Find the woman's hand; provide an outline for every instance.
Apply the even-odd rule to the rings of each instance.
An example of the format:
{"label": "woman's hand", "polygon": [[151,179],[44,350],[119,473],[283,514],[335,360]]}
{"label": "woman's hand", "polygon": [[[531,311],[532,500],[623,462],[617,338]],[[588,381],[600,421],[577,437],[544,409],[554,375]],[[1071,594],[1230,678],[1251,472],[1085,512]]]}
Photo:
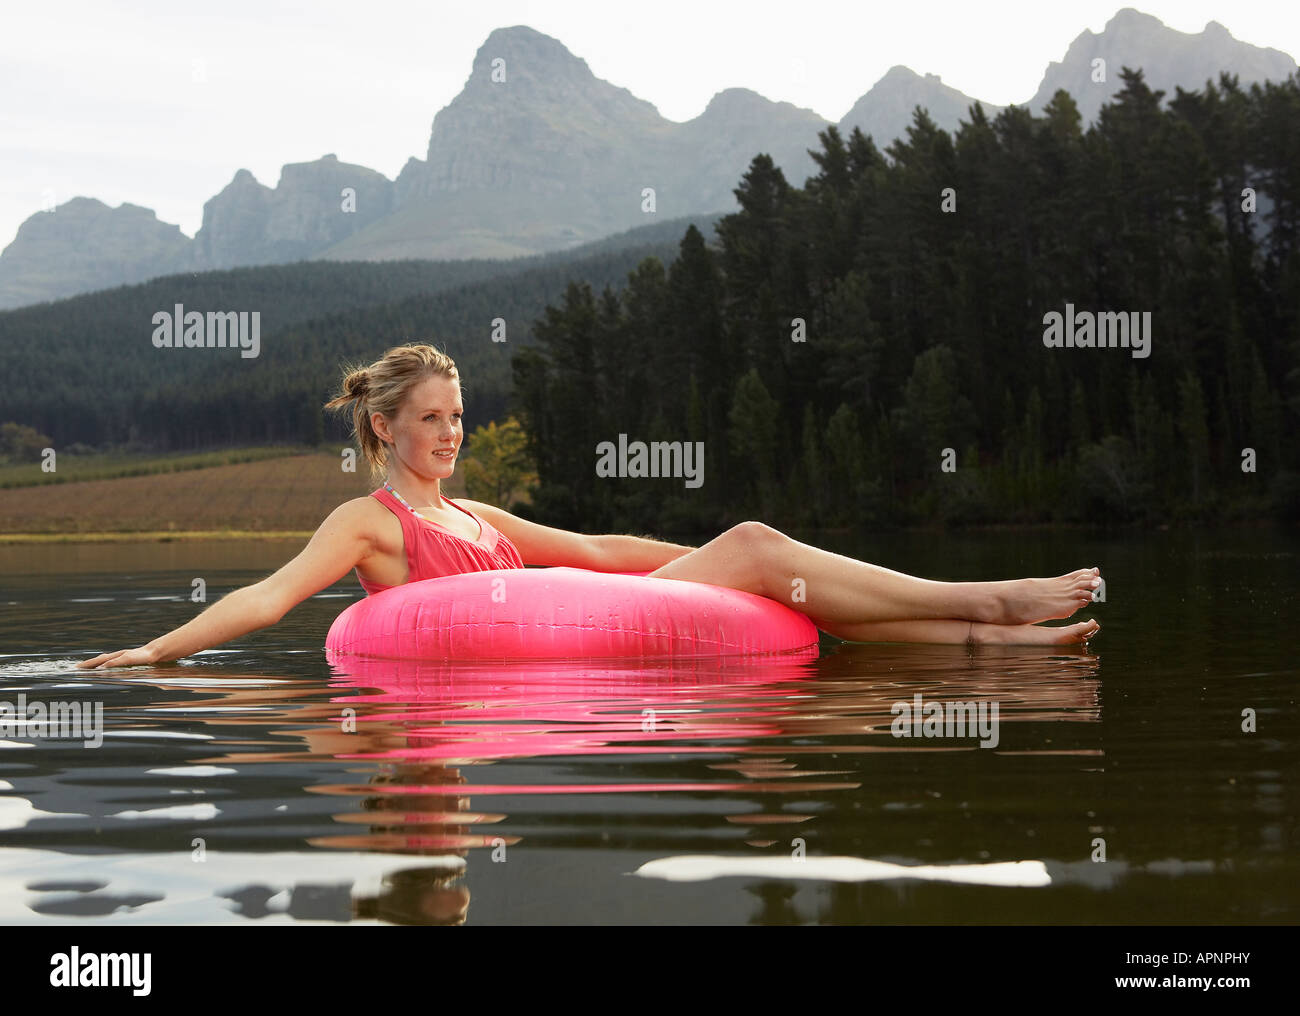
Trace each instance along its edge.
{"label": "woman's hand", "polygon": [[89,660],[80,662],[76,665],[76,669],[97,669],[111,667],[133,666],[158,662],[158,656],[157,651],[147,646],[101,654]]}
{"label": "woman's hand", "polygon": [[373,498],[356,498],[333,510],[300,553],[268,578],[235,590],[209,606],[194,619],[140,647],[100,655],[76,665],[77,669],[97,669],[143,665],[179,659],[275,623],[294,605],[339,580],[369,553],[372,547],[371,528],[368,521],[375,508]]}

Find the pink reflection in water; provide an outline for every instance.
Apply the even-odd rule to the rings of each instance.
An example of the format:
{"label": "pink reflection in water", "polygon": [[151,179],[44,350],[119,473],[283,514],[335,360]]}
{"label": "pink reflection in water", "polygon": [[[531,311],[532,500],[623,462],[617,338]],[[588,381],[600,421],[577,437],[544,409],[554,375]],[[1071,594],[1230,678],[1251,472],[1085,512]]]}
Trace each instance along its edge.
{"label": "pink reflection in water", "polygon": [[357,733],[364,733],[366,723],[401,728],[406,744],[378,750],[339,752],[340,758],[469,761],[543,755],[589,755],[735,750],[704,745],[687,749],[683,739],[749,739],[781,736],[782,728],[775,718],[787,712],[790,699],[810,673],[816,647],[794,654],[760,657],[596,663],[517,662],[497,664],[333,658],[337,686],[367,689],[367,693],[333,699],[356,710]]}

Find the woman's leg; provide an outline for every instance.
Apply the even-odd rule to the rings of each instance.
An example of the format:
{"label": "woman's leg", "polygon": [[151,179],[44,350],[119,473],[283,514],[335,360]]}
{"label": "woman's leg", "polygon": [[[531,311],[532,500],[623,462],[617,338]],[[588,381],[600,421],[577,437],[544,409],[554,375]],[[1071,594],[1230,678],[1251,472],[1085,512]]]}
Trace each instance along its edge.
{"label": "woman's leg", "polygon": [[849,625],[896,621],[953,619],[1003,625],[1021,625],[1070,616],[1091,600],[1092,591],[1099,583],[1096,569],[1084,569],[1054,578],[1034,578],[993,582],[943,582],[914,577],[803,544],[761,523],[747,522],[733,527],[703,546],[651,572],[650,576],[717,584],[765,595],[829,625]]}
{"label": "woman's leg", "polygon": [[1063,626],[989,624],[955,619],[923,620],[909,620],[842,625],[821,622],[814,618],[819,628],[838,638],[852,642],[886,642],[960,644],[1057,645],[1081,643],[1097,634],[1101,627],[1094,619]]}

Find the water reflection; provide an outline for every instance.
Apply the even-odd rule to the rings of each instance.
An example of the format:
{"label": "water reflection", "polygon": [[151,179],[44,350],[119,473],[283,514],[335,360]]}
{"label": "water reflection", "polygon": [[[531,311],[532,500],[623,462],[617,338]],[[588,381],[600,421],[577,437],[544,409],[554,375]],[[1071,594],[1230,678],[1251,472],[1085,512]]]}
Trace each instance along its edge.
{"label": "water reflection", "polygon": [[[100,754],[39,741],[14,790],[35,789],[32,800],[6,795],[0,817],[5,844],[75,849],[92,824],[98,849],[192,851],[199,840],[227,870],[239,846],[289,837],[318,850],[386,858],[381,878],[362,891],[357,880],[269,884],[263,879],[209,887],[227,912],[246,919],[347,920],[454,923],[466,920],[473,878],[491,880],[498,866],[532,846],[597,847],[610,844],[610,829],[643,849],[674,843],[682,831],[741,850],[766,850],[791,830],[806,838],[835,796],[861,790],[866,757],[981,752],[976,738],[900,739],[891,733],[895,703],[912,699],[998,702],[1003,725],[1075,725],[1099,719],[1097,659],[1094,655],[906,646],[845,646],[818,660],[816,650],[782,657],[593,663],[454,664],[334,658],[327,682],[284,679],[210,664],[79,675],[78,681],[38,680],[45,662],[5,664],[5,693],[88,696],[104,701],[106,747]],[[157,908],[167,894],[98,881],[92,889],[36,878],[23,886],[32,912],[54,916],[92,916]],[[1051,747],[1006,731],[997,753],[1101,755],[1096,743],[1075,736]],[[267,822],[267,796],[296,818]],[[538,811],[537,798],[568,802],[564,808]],[[609,802],[593,808],[574,808],[579,796]],[[651,819],[669,801],[672,820]],[[493,768],[509,763],[510,773],[493,779]],[[421,860],[401,866],[394,854]],[[311,798],[326,808],[300,807]]]}

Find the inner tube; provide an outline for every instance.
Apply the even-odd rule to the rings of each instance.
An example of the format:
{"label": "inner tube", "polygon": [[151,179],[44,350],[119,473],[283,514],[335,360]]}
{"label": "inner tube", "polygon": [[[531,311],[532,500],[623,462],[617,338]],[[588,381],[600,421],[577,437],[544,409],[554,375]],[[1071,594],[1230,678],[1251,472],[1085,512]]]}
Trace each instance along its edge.
{"label": "inner tube", "polygon": [[679,657],[797,652],[818,645],[819,630],[808,617],[774,600],[740,590],[690,581],[647,577],[645,573],[607,573],[567,567],[486,570],[417,581],[391,587],[350,605],[334,620],[326,640],[327,653],[334,658],[351,655],[392,659],[480,659],[484,660]]}

